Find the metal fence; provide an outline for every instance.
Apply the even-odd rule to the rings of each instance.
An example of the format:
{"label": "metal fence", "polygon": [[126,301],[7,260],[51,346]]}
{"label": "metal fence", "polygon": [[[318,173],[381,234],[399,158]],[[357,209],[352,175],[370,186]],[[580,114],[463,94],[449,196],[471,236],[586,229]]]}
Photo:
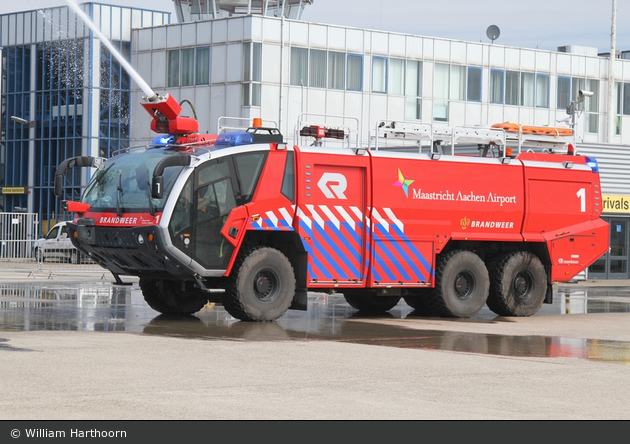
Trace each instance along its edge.
{"label": "metal fence", "polygon": [[30,272],[42,272],[47,273],[51,276],[55,273],[66,273],[107,271],[74,248],[69,240],[58,242],[47,242],[45,248],[41,237],[38,241],[38,213],[0,213],[0,278],[4,277],[3,272],[23,271]]}

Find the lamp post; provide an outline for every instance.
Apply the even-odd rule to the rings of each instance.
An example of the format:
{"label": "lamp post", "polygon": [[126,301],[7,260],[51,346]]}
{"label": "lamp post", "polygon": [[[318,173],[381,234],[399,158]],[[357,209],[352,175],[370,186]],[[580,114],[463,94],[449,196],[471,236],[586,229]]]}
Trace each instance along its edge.
{"label": "lamp post", "polygon": [[27,207],[29,210],[33,208],[33,196],[31,192],[34,186],[34,161],[35,143],[35,121],[31,120],[30,121],[18,116],[10,116],[11,120],[23,125],[28,126],[29,130],[29,146],[28,150],[29,152],[28,159],[29,157],[29,162],[27,182],[27,188],[28,192],[27,199]]}
{"label": "lamp post", "polygon": [[24,125],[28,125],[29,128],[34,128],[35,122],[36,121],[29,121],[20,117],[14,116],[10,116],[11,120]]}
{"label": "lamp post", "polygon": [[607,142],[612,143],[612,138],[616,133],[616,104],[614,100],[615,96],[615,74],[616,52],[616,0],[612,0],[612,14],[611,37],[611,46],[609,66],[608,103],[608,108],[607,112],[608,116],[607,123],[608,123],[607,134]]}

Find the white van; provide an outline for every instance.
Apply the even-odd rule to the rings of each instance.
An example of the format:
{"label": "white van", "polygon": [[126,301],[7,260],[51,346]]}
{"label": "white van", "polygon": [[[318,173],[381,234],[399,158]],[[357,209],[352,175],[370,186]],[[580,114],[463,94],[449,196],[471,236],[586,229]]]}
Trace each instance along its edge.
{"label": "white van", "polygon": [[33,255],[39,263],[49,259],[60,259],[75,264],[80,263],[82,258],[82,253],[75,248],[68,236],[66,221],[55,224],[44,237],[37,240],[33,243]]}

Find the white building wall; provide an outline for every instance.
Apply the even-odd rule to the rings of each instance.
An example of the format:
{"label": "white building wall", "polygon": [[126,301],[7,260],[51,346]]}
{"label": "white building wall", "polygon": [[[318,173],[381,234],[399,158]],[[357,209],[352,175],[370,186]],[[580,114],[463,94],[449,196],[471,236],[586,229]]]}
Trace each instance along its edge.
{"label": "white building wall", "polygon": [[[211,132],[217,132],[217,118],[235,113],[235,117],[258,117],[280,123],[282,132],[291,143],[299,113],[346,115],[360,119],[359,135],[362,142],[367,145],[370,133],[378,120],[403,120],[405,116],[405,97],[372,92],[372,64],[375,57],[397,58],[421,61],[423,66],[421,101],[422,120],[439,125],[487,125],[508,121],[529,125],[562,126],[568,117],[566,109],[557,107],[558,77],[599,79],[599,92],[597,133],[586,133],[586,113],[578,113],[576,127],[578,140],[595,143],[605,141],[607,118],[608,59],[588,54],[576,54],[418,36],[279,19],[271,17],[248,16],[170,25],[134,31],[134,49],[141,73],[153,87],[167,89],[175,98],[192,97],[195,103],[210,99],[210,103],[199,104],[197,114],[202,128],[209,127]],[[362,91],[343,91],[290,85],[291,47],[356,54],[363,57]],[[450,100],[448,122],[433,122],[433,107],[436,63],[482,68],[482,101]],[[532,107],[490,103],[490,76],[493,69],[549,75],[549,107]],[[209,45],[211,49],[211,84],[192,87],[167,87],[167,50]],[[262,79],[260,89],[260,106],[243,106],[242,71],[242,49],[245,42],[261,43],[262,47]],[[613,142],[630,144],[630,116],[621,116],[621,135],[613,135]],[[630,61],[618,59],[616,63],[617,82],[630,82]],[[145,139],[152,136],[149,131],[134,127],[133,139]]]}

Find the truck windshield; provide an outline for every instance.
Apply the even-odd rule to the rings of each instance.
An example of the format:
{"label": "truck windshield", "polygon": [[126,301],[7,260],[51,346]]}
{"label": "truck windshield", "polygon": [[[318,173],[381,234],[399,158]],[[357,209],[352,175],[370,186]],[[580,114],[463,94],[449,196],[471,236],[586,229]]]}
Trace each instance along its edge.
{"label": "truck windshield", "polygon": [[89,204],[92,211],[142,212],[161,212],[167,197],[177,177],[183,168],[179,166],[166,168],[163,174],[164,178],[164,193],[161,199],[151,199],[151,187],[150,183],[154,169],[158,162],[164,158],[173,154],[172,150],[160,149],[145,149],[123,154],[110,158],[96,171],[82,197],[81,202]]}

